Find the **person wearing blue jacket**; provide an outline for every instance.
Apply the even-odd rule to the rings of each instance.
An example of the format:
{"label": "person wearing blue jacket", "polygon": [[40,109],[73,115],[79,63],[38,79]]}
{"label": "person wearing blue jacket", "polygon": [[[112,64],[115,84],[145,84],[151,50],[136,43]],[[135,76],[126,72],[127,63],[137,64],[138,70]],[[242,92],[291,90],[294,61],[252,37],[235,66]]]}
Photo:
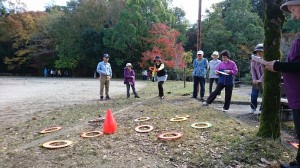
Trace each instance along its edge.
{"label": "person wearing blue jacket", "polygon": [[106,100],[110,100],[109,93],[109,84],[112,77],[112,71],[110,63],[108,61],[110,56],[108,54],[104,54],[103,57],[103,61],[102,61],[98,63],[96,71],[99,73],[100,77],[100,101],[103,101],[103,96],[104,86],[105,88]]}
{"label": "person wearing blue jacket", "polygon": [[194,84],[193,89],[193,94],[191,98],[195,98],[196,100],[198,92],[198,87],[200,83],[200,100],[202,101],[206,101],[204,100],[205,90],[205,79],[208,67],[208,62],[206,58],[203,58],[204,52],[201,50],[200,49],[197,53],[197,59],[196,57],[193,61],[193,67],[194,67],[192,75],[193,75]]}

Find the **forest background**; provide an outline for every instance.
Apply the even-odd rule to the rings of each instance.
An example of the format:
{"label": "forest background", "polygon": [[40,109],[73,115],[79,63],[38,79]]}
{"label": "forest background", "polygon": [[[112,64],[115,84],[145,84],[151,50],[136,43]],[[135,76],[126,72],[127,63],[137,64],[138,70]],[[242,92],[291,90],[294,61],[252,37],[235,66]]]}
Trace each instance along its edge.
{"label": "forest background", "polygon": [[[142,70],[154,65],[153,60],[156,55],[160,55],[167,66],[168,72],[171,79],[182,79],[183,70],[185,67],[187,75],[191,75],[192,65],[192,59],[196,57],[198,24],[189,25],[188,21],[185,17],[185,11],[179,7],[171,8],[172,0],[80,0],[68,2],[66,6],[48,6],[44,12],[25,11],[21,3],[10,3],[9,8],[2,5],[6,0],[0,0],[0,74],[8,74],[38,76],[42,76],[44,68],[51,69],[60,69],[64,71],[69,71],[70,76],[86,77],[93,76],[98,62],[102,60],[102,54],[107,53],[111,56],[110,61],[113,71],[113,77],[123,77],[123,68],[127,62],[131,62],[139,75]],[[264,43],[264,30],[263,25],[265,8],[263,2],[259,0],[226,0],[212,6],[212,10],[204,11],[206,17],[202,20],[201,35],[201,49],[205,52],[204,57],[210,60],[213,51],[230,50],[233,59],[239,67],[238,81],[250,81],[250,56],[253,49],[258,43]],[[300,25],[287,16],[282,32],[281,49],[284,60],[290,47],[291,41],[300,31]]]}

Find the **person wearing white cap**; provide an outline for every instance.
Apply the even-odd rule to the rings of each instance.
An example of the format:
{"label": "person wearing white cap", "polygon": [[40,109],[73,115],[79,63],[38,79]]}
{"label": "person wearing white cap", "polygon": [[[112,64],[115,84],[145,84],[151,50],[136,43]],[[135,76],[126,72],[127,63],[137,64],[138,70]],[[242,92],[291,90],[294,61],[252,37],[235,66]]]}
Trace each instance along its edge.
{"label": "person wearing white cap", "polygon": [[125,68],[124,69],[124,84],[126,84],[127,92],[127,98],[130,98],[130,87],[131,87],[133,92],[135,96],[133,97],[137,98],[140,98],[137,93],[135,89],[135,72],[132,68],[132,64],[131,63],[127,63]]}
{"label": "person wearing white cap", "polygon": [[[210,56],[213,58],[210,62],[209,60],[209,94],[213,93],[212,92],[213,84],[215,82],[217,86],[218,81],[218,77],[219,77],[215,72],[217,67],[221,62],[222,61],[217,58],[219,58],[219,54],[218,51],[214,51],[212,55]],[[221,94],[222,93],[218,94],[217,98],[221,98]]]}
{"label": "person wearing white cap", "polygon": [[[300,88],[299,86],[300,80],[300,37],[299,35],[294,41],[288,55],[288,62],[272,61],[267,63],[265,68],[271,71],[283,72],[284,86],[285,91],[288,101],[289,106],[292,110],[295,129],[298,139],[300,138]],[[283,5],[282,3],[281,9],[283,12],[291,14],[291,17],[299,21],[300,19],[300,0],[287,0]],[[300,148],[298,148],[297,156],[296,157],[296,161],[292,162],[289,164],[282,163],[280,167],[287,168],[300,168]]]}
{"label": "person wearing white cap", "polygon": [[198,90],[199,82],[200,84],[200,100],[202,101],[206,101],[204,100],[205,90],[205,79],[208,67],[208,62],[206,58],[203,58],[204,54],[205,53],[201,50],[200,49],[197,53],[197,59],[196,57],[193,61],[193,68],[194,68],[192,73],[194,82],[193,89],[193,94],[191,98],[197,99]]}

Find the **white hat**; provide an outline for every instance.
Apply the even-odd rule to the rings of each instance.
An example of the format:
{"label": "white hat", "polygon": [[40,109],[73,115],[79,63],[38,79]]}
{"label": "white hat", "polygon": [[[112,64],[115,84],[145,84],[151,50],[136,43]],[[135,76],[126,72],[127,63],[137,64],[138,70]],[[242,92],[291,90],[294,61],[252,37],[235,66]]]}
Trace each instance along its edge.
{"label": "white hat", "polygon": [[291,10],[290,12],[287,6],[290,5],[300,5],[300,0],[286,0],[286,2],[285,3],[281,5],[280,9],[283,11],[287,13],[291,13]]}
{"label": "white hat", "polygon": [[128,66],[132,67],[132,64],[131,63],[127,63],[126,66],[126,67],[130,67]]}
{"label": "white hat", "polygon": [[204,52],[201,50],[200,49],[197,53],[197,55],[201,55],[199,54],[204,55]]}
{"label": "white hat", "polygon": [[219,55],[218,51],[214,51],[212,55],[216,55],[219,56]]}

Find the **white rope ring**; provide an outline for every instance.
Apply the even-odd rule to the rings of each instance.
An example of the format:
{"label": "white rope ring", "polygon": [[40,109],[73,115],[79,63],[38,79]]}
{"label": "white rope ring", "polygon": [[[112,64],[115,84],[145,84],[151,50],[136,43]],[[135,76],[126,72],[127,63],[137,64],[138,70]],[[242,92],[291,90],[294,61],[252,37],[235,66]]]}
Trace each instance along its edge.
{"label": "white rope ring", "polygon": [[46,128],[40,131],[39,133],[44,134],[57,131],[63,128],[61,127],[49,127],[51,128]]}
{"label": "white rope ring", "polygon": [[170,121],[173,122],[177,122],[184,121],[188,119],[187,117],[177,117],[175,118],[171,118]]}
{"label": "white rope ring", "polygon": [[145,121],[150,120],[150,117],[141,117],[134,120],[135,121]]}
{"label": "white rope ring", "polygon": [[53,149],[66,147],[72,144],[73,143],[72,141],[64,140],[56,140],[54,141],[50,141],[43,144],[42,146],[46,148]]}
{"label": "white rope ring", "polygon": [[146,133],[151,131],[155,128],[153,126],[149,125],[139,125],[141,126],[137,126],[135,129],[136,132],[142,133]]}
{"label": "white rope ring", "polygon": [[88,132],[83,132],[81,135],[81,137],[86,138],[90,138],[97,137],[103,135],[103,132],[101,131],[92,131]]}
{"label": "white rope ring", "polygon": [[184,117],[189,118],[191,116],[189,115],[175,115],[175,118],[179,118]]}
{"label": "white rope ring", "polygon": [[191,123],[191,127],[198,129],[204,128],[208,128],[212,126],[212,124],[207,122],[197,122],[192,124]]}
{"label": "white rope ring", "polygon": [[166,133],[162,133],[158,135],[158,138],[162,140],[175,140],[183,136],[183,134],[179,132],[168,132]]}

